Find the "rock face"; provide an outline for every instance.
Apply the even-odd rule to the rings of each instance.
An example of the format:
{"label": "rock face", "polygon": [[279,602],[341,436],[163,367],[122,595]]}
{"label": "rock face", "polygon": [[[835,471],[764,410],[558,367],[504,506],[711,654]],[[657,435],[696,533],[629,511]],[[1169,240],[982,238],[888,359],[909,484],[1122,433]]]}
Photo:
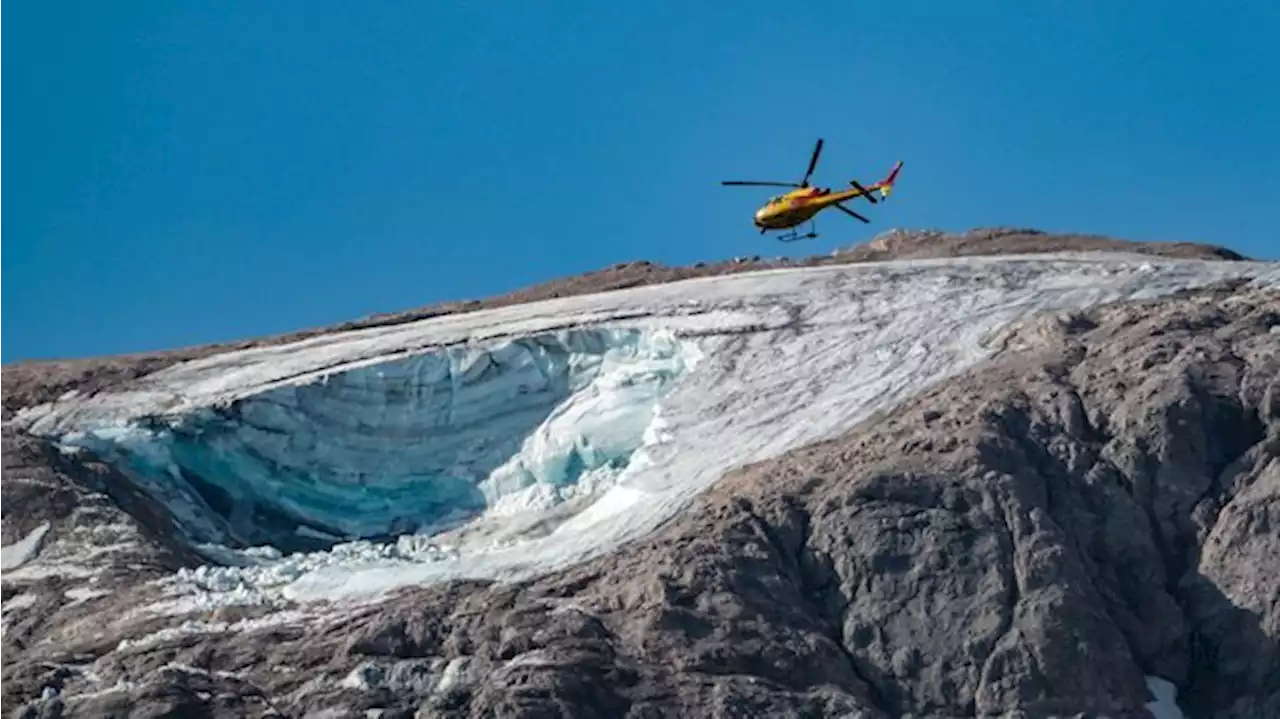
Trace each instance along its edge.
{"label": "rock face", "polygon": [[[1161,676],[1179,686],[1179,702],[1191,716],[1280,717],[1280,295],[1246,287],[1220,286],[1160,300],[1114,305],[1013,327],[997,339],[1006,350],[993,360],[833,439],[727,475],[667,527],[621,551],[536,580],[513,585],[465,582],[408,590],[377,602],[300,617],[266,607],[238,607],[162,621],[130,612],[144,597],[135,581],[198,563],[188,550],[167,540],[171,517],[90,456],[64,456],[40,440],[4,430],[4,543],[52,546],[69,531],[90,534],[98,559],[120,569],[85,590],[61,575],[4,582],[5,615],[20,607],[22,620],[5,622],[3,706],[10,716],[568,717],[757,716],[810,717],[1147,716],[1147,675]],[[205,625],[204,635],[174,631],[183,619]]]}
{"label": "rock face", "polygon": [[1186,242],[1166,243],[1120,241],[1109,237],[1073,234],[1051,234],[1028,228],[984,228],[962,233],[935,231],[920,232],[893,230],[882,233],[869,242],[839,251],[837,255],[842,261],[855,262],[971,256],[976,255],[1058,252],[1085,252],[1118,251],[1181,258],[1240,260],[1244,257],[1226,248]]}

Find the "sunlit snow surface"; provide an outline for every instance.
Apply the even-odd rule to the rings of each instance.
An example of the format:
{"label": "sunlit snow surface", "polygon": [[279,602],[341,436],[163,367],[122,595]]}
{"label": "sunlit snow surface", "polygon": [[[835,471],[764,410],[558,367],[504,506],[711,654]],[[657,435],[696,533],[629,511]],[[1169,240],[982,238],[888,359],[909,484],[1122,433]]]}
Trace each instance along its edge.
{"label": "sunlit snow surface", "polygon": [[[174,427],[194,428],[183,462],[217,476],[223,489],[267,498],[315,521],[315,530],[364,536],[393,525],[397,510],[425,520],[420,533],[386,543],[355,540],[325,551],[285,555],[271,547],[235,552],[208,541],[203,550],[219,564],[170,579],[177,609],[243,602],[364,597],[398,586],[462,577],[517,578],[555,569],[609,550],[668,519],[729,469],[842,433],[852,424],[1000,351],[993,333],[1037,311],[1078,309],[1113,300],[1150,297],[1241,275],[1280,286],[1280,269],[1268,264],[1163,260],[1133,255],[1037,255],[787,269],[704,279],[542,302],[314,338],[293,344],[228,353],[169,368],[129,393],[68,400],[22,414],[33,430],[93,446],[131,446],[133,461],[172,469],[174,443],[152,441]],[[473,385],[466,422],[440,425],[440,391],[471,375],[470,359],[506,357],[511,365],[487,375],[497,386]],[[226,531],[178,481],[155,487],[181,517],[205,525],[188,531],[209,541]],[[432,534],[453,508],[466,522],[458,529]],[[389,399],[390,388],[420,393],[417,400]],[[550,365],[532,347],[559,346]],[[523,384],[542,392],[535,401],[511,389]],[[366,492],[344,494],[361,471]],[[199,443],[200,430],[217,437],[217,450]],[[478,437],[489,437],[489,454],[476,451]],[[587,371],[549,370],[577,361]],[[442,384],[400,381],[410,376],[446,381]],[[139,428],[133,421],[142,416],[160,417]],[[338,382],[340,392],[319,389]]]}

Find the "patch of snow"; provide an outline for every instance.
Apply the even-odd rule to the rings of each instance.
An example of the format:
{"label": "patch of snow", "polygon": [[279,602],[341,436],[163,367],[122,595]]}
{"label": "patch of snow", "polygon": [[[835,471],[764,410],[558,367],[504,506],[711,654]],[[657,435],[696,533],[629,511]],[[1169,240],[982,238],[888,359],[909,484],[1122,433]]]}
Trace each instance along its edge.
{"label": "patch of snow", "polygon": [[446,693],[455,689],[466,689],[474,685],[479,679],[476,665],[478,660],[472,657],[464,656],[451,659],[445,667],[435,687],[436,693]]}
{"label": "patch of snow", "polygon": [[64,694],[63,696],[70,701],[72,699],[80,701],[109,694],[121,693],[128,694],[136,691],[139,687],[135,682],[123,679],[117,679],[116,682],[109,686],[101,686],[100,680],[90,680],[94,683],[99,685],[98,688],[73,694]]}
{"label": "patch of snow", "polygon": [[62,524],[58,534],[54,540],[42,533],[38,556],[11,570],[6,570],[5,580],[28,581],[51,577],[60,577],[66,579],[93,579],[111,564],[110,555],[126,553],[138,547],[138,530],[133,524],[104,521],[100,515],[83,507],[77,507],[70,520]]}
{"label": "patch of snow", "polygon": [[34,558],[39,552],[45,536],[51,528],[50,522],[43,522],[32,530],[23,538],[13,544],[0,547],[0,570],[9,571],[16,569]]}
{"label": "patch of snow", "polygon": [[11,572],[6,578],[17,580],[37,580],[55,577],[66,579],[88,579],[97,575],[99,570],[93,567],[75,563],[58,563],[41,561],[24,566]]}
{"label": "patch of snow", "polygon": [[238,672],[219,670],[212,671],[184,663],[172,661],[160,667],[159,671],[170,671],[197,676],[230,679],[244,681],[244,676]]}
{"label": "patch of snow", "polygon": [[107,590],[95,589],[88,587],[79,587],[70,589],[64,591],[64,596],[72,600],[71,605],[77,604],[97,598],[110,595],[112,593]]}
{"label": "patch of snow", "polygon": [[0,614],[8,614],[11,610],[28,608],[36,603],[38,596],[31,593],[21,593],[13,596],[7,600],[5,600],[0,608]]}
{"label": "patch of snow", "polygon": [[239,620],[232,622],[210,622],[194,620],[187,620],[176,626],[163,629],[141,637],[121,640],[114,650],[119,651],[143,649],[162,643],[175,641],[189,635],[206,634],[241,633],[274,626],[285,625],[303,620],[308,615],[295,611],[284,611],[255,618]]}

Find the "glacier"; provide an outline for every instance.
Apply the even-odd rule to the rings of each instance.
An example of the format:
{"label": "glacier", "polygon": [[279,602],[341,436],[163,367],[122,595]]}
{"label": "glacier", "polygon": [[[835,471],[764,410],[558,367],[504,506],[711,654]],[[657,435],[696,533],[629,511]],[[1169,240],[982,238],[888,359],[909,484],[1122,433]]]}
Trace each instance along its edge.
{"label": "glacier", "polygon": [[478,346],[456,345],[270,389],[233,402],[166,416],[143,416],[124,425],[91,426],[61,438],[66,445],[91,449],[119,465],[182,518],[181,528],[193,542],[245,546],[267,544],[283,550],[325,547],[342,540],[440,532],[490,508],[510,510],[551,503],[605,485],[627,467],[654,422],[657,403],[696,359],[669,333],[619,328],[560,330]]}
{"label": "glacier", "polygon": [[243,603],[294,605],[309,600],[368,600],[396,587],[459,578],[519,579],[549,572],[612,550],[671,519],[727,471],[844,433],[856,424],[1006,349],[1008,328],[1041,312],[1071,312],[1109,301],[1150,298],[1231,278],[1280,287],[1280,268],[1270,263],[1187,260],[1100,253],[922,260],[766,270],[565,298],[324,335],[290,343],[228,352],[180,364],[148,376],[123,391],[69,397],[21,412],[15,421],[70,448],[88,447],[125,469],[168,506],[211,563],[164,579],[173,612]]}

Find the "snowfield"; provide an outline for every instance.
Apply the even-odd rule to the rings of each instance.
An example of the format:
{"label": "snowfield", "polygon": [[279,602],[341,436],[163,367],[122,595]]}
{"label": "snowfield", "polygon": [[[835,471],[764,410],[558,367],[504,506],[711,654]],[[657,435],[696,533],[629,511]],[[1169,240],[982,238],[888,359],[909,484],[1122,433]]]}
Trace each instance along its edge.
{"label": "snowfield", "polygon": [[14,420],[67,448],[89,447],[109,458],[165,502],[211,565],[165,579],[173,612],[229,604],[370,598],[400,586],[464,577],[514,579],[544,573],[598,555],[658,527],[729,470],[844,433],[855,423],[1001,351],[999,332],[1037,312],[1078,310],[1113,300],[1149,298],[1234,277],[1280,288],[1280,266],[1268,263],[1176,260],[1137,255],[1093,254],[922,260],[762,271],[560,299],[329,335],[190,361],[149,376],[126,392],[74,397],[24,411]]}

